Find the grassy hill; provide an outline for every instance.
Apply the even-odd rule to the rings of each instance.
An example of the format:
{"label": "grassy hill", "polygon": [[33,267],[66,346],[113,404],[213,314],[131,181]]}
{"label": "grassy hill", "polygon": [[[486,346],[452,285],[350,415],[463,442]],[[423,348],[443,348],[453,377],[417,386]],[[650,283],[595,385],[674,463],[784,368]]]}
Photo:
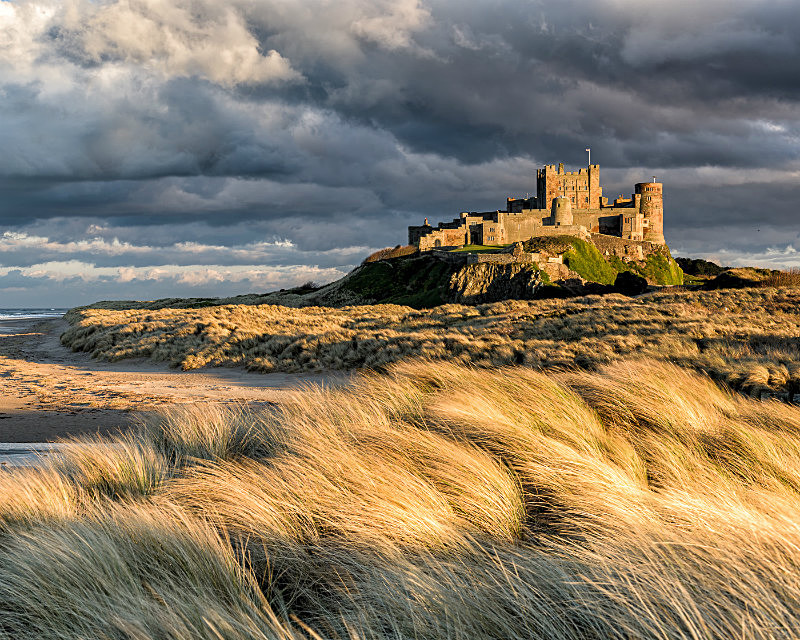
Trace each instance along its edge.
{"label": "grassy hill", "polygon": [[[453,301],[450,282],[460,267],[437,259],[429,254],[397,255],[387,253],[384,259],[367,261],[341,281],[332,285],[340,295],[343,290],[352,293],[353,299],[371,303],[404,304],[418,308],[430,307]],[[641,276],[651,283],[658,285],[683,285],[683,273],[666,246],[650,248],[645,259],[625,262],[614,256],[604,257],[593,242],[569,236],[535,238],[525,243],[524,247],[527,252],[545,252],[549,255],[561,256],[564,264],[587,282],[613,286],[619,272],[629,271]],[[532,297],[559,297],[574,293],[552,284],[548,275],[534,267],[529,269],[531,278],[540,279],[542,285]],[[475,246],[470,245],[456,249],[454,253],[494,253],[503,251],[505,247]],[[326,298],[325,290],[311,296],[324,305]]]}
{"label": "grassy hill", "polygon": [[[338,283],[338,290],[352,293],[356,298],[378,304],[393,304],[406,305],[418,308],[427,308],[444,304],[447,300],[447,289],[450,278],[457,270],[457,266],[426,256],[416,255],[364,263]],[[320,292],[319,296],[324,298],[324,292]]]}

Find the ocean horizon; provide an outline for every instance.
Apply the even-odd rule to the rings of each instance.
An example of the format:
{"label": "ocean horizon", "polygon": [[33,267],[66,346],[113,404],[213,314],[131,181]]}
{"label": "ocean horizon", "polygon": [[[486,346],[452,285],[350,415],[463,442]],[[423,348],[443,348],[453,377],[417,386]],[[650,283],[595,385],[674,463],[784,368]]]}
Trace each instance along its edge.
{"label": "ocean horizon", "polygon": [[0,321],[5,320],[48,318],[58,318],[68,311],[68,308],[48,308],[26,307],[20,308],[0,308]]}

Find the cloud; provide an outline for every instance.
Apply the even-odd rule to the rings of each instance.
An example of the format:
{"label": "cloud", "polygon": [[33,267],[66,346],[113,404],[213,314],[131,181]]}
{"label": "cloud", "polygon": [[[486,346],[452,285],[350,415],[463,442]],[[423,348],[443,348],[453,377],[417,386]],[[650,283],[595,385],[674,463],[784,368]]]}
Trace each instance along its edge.
{"label": "cloud", "polygon": [[407,227],[425,217],[445,221],[464,211],[502,208],[506,196],[534,191],[534,169],[543,163],[583,164],[586,145],[602,167],[607,193],[629,193],[633,183],[656,173],[666,186],[666,237],[683,251],[699,252],[731,247],[746,256],[761,256],[783,236],[794,242],[800,156],[800,30],[795,3],[788,0],[654,3],[631,0],[458,2],[451,0],[307,0],[299,4],[278,0],[18,0],[0,3],[0,230],[20,234],[4,240],[6,268],[75,261],[101,268],[161,269],[164,265],[243,268],[316,266],[336,269],[359,262],[356,252],[404,242]]}
{"label": "cloud", "polygon": [[21,267],[29,268],[38,263],[51,263],[65,265],[90,261],[96,267],[111,268],[115,265],[124,264],[133,267],[157,266],[190,267],[201,265],[234,266],[238,269],[250,265],[261,265],[275,267],[289,263],[300,264],[312,261],[327,266],[351,265],[363,258],[364,254],[374,251],[376,247],[360,246],[338,247],[323,251],[303,251],[287,240],[276,239],[270,242],[260,241],[239,245],[213,245],[190,241],[176,241],[163,246],[135,244],[127,241],[121,241],[115,236],[109,239],[100,236],[65,242],[51,240],[47,237],[18,232],[5,232],[0,237],[0,265],[10,269]]}
{"label": "cloud", "polygon": [[742,252],[720,249],[712,253],[705,253],[703,256],[721,265],[735,267],[744,267],[758,265],[762,267],[781,270],[800,269],[800,254],[794,244],[779,246],[769,246],[765,250],[756,252]]}
{"label": "cloud", "polygon": [[353,22],[351,28],[353,34],[364,39],[375,43],[389,50],[407,49],[415,47],[412,38],[414,32],[419,30],[429,22],[431,12],[417,0],[379,0],[372,3],[371,11],[360,17]]}
{"label": "cloud", "polygon": [[232,86],[242,83],[278,83],[301,80],[302,76],[291,65],[289,61],[273,48],[264,52],[246,24],[246,17],[229,4],[191,0],[131,0],[111,2],[90,2],[86,0],[69,0],[55,9],[49,8],[52,18],[46,32],[39,38],[50,38],[57,51],[67,59],[88,67],[126,65],[161,74],[167,78],[196,76],[224,86]]}
{"label": "cloud", "polygon": [[16,298],[21,306],[70,307],[102,299],[118,299],[125,297],[147,300],[168,297],[226,297],[254,292],[263,292],[300,285],[309,281],[323,284],[342,277],[347,270],[304,265],[284,266],[269,268],[210,266],[195,265],[155,267],[101,267],[78,261],[41,263],[27,268],[0,268],[0,294]]}

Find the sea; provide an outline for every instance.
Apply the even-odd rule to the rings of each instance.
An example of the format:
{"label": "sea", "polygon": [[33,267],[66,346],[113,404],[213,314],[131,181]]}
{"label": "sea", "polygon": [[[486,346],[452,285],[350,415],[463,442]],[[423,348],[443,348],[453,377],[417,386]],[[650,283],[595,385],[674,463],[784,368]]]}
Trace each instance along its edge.
{"label": "sea", "polygon": [[0,321],[4,320],[57,318],[62,316],[69,309],[65,308],[0,308]]}
{"label": "sea", "polygon": [[[41,463],[41,458],[53,452],[61,445],[48,443],[0,443],[0,470],[23,466],[34,466]],[[2,321],[15,320],[56,318],[60,317],[69,309],[65,308],[0,308],[0,326]],[[5,330],[1,325],[0,330]]]}

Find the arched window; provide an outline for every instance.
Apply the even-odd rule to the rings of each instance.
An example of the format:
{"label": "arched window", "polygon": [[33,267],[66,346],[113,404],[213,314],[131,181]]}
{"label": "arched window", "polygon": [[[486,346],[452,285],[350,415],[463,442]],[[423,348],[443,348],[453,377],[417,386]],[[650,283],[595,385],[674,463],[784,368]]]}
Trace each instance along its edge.
{"label": "arched window", "polygon": [[437,249],[438,248],[442,246],[442,243],[440,239],[436,239],[434,245]]}

